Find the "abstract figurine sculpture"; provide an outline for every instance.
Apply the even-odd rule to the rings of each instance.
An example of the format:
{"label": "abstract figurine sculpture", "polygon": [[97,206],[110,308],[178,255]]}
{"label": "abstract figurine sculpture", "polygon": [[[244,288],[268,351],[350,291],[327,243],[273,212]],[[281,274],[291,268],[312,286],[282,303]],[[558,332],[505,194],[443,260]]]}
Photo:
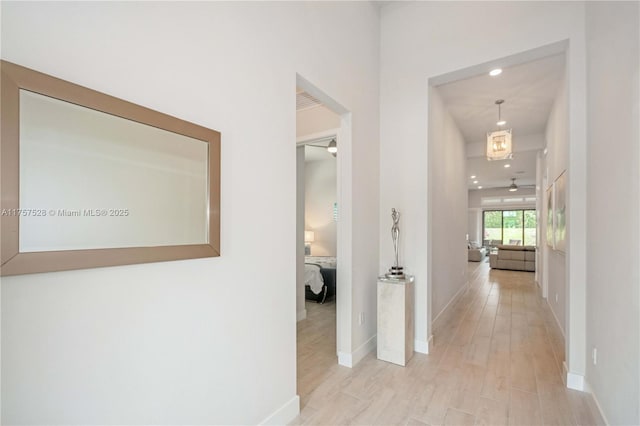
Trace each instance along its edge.
{"label": "abstract figurine sculpture", "polygon": [[389,272],[384,275],[389,278],[403,278],[404,276],[403,267],[399,266],[399,227],[398,225],[400,217],[400,213],[394,208],[392,208],[392,213],[391,215],[393,223],[391,231],[395,257],[395,264],[390,268]]}
{"label": "abstract figurine sculpture", "polygon": [[394,208],[392,208],[392,215],[393,225],[391,231],[393,244],[394,248],[395,258],[395,266],[398,266],[399,262],[398,247],[399,233],[399,229],[398,225],[400,216],[400,213]]}

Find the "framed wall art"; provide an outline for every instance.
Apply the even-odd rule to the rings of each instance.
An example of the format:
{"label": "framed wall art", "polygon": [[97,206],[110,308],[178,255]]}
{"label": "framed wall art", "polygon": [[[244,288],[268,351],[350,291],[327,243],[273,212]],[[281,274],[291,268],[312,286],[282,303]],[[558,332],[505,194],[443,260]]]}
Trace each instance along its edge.
{"label": "framed wall art", "polygon": [[566,171],[563,171],[554,183],[554,204],[553,208],[554,214],[554,239],[555,249],[562,252],[566,252],[566,232],[567,228],[566,203]]}
{"label": "framed wall art", "polygon": [[554,230],[554,185],[553,183],[546,189],[546,244],[553,249],[555,249]]}

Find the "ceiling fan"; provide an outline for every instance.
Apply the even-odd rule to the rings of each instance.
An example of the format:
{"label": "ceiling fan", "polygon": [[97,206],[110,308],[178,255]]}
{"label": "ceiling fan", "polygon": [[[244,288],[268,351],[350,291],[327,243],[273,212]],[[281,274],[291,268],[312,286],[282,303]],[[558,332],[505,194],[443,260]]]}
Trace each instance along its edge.
{"label": "ceiling fan", "polygon": [[319,144],[307,143],[304,145],[308,147],[312,147],[321,148],[326,150],[334,157],[338,156],[337,155],[337,151],[338,151],[336,140],[335,138],[332,138],[328,144]]}
{"label": "ceiling fan", "polygon": [[511,192],[515,192],[520,188],[535,188],[535,185],[517,185],[515,181],[517,180],[514,176],[512,179],[511,177],[511,183],[509,186],[503,187],[501,187],[507,189]]}

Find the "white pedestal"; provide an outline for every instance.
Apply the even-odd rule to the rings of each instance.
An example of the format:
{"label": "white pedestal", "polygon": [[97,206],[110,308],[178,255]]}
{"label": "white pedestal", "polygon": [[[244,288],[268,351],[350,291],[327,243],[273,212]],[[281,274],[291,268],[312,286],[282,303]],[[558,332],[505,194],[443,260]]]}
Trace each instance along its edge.
{"label": "white pedestal", "polygon": [[407,276],[403,279],[391,279],[384,277],[378,277],[377,306],[377,355],[378,359],[404,366],[414,354],[414,277]]}

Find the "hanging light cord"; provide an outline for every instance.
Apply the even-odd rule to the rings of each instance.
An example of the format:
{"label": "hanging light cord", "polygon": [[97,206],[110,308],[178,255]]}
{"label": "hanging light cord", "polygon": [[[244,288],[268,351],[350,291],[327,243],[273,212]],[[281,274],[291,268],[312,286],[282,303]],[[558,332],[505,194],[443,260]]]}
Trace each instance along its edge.
{"label": "hanging light cord", "polygon": [[496,123],[497,127],[498,125],[498,130],[500,130],[500,124],[497,123],[500,123],[502,121],[501,118],[501,104],[505,102],[504,101],[503,99],[499,99],[495,101],[495,103],[498,107],[498,120]]}

